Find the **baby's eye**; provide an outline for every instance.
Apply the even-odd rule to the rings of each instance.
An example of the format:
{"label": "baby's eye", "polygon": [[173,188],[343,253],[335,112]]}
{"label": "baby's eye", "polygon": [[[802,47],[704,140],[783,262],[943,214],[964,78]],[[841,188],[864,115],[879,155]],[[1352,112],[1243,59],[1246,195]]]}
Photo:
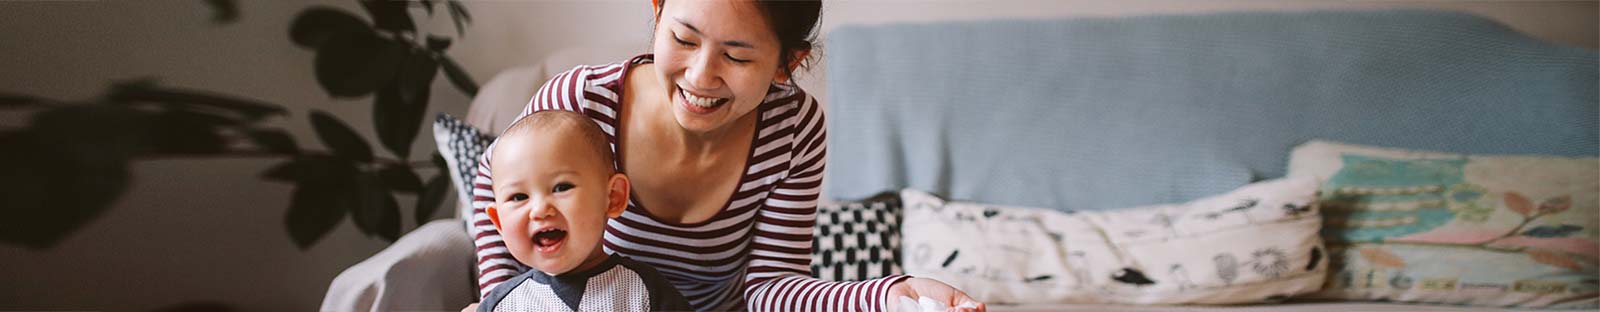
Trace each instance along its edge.
{"label": "baby's eye", "polygon": [[529,198],[526,194],[518,193],[512,195],[508,197],[508,201],[514,202],[527,200]]}
{"label": "baby's eye", "polygon": [[575,185],[567,182],[563,182],[555,184],[551,191],[553,193],[558,193],[566,191],[575,188]]}

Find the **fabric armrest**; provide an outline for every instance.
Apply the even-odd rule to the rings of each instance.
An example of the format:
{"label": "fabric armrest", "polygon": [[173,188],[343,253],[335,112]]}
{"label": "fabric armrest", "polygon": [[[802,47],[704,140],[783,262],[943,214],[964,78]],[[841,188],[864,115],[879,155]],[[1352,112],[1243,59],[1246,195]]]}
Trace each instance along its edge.
{"label": "fabric armrest", "polygon": [[465,232],[460,219],[447,219],[430,222],[405,235],[389,247],[340,273],[329,286],[320,310],[327,311],[459,310],[475,300],[476,289],[472,282],[476,279],[473,267],[473,245]]}

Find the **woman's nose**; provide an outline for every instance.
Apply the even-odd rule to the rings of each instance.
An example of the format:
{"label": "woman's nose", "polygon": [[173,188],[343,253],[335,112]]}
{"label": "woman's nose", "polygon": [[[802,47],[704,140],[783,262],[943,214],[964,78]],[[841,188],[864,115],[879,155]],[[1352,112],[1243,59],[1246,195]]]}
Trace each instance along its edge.
{"label": "woman's nose", "polygon": [[714,53],[707,49],[703,49],[696,52],[694,57],[691,58],[686,71],[686,78],[695,88],[708,89],[712,89],[720,87],[719,72],[715,60]]}

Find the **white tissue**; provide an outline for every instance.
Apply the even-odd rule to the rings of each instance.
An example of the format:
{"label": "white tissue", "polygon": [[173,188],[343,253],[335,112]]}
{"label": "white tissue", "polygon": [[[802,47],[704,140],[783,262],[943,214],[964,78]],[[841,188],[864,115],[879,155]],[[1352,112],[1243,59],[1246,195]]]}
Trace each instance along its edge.
{"label": "white tissue", "polygon": [[946,311],[947,307],[942,303],[929,297],[924,296],[914,300],[906,296],[900,296],[898,299],[898,312],[939,312]]}
{"label": "white tissue", "polygon": [[897,308],[895,312],[921,312],[917,304],[916,300],[910,298],[906,296],[901,296],[896,299],[898,303],[897,304]]}
{"label": "white tissue", "polygon": [[938,311],[944,311],[948,309],[944,304],[937,301],[929,297],[922,296],[918,299],[918,303],[921,308],[923,312]]}

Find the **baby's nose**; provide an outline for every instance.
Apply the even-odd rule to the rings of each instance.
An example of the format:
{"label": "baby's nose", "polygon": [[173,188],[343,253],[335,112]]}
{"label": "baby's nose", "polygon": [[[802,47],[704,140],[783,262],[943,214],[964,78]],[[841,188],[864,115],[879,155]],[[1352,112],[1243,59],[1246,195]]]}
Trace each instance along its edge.
{"label": "baby's nose", "polygon": [[552,203],[546,201],[542,201],[533,206],[533,209],[529,209],[529,217],[536,220],[545,219],[553,216],[556,210]]}

